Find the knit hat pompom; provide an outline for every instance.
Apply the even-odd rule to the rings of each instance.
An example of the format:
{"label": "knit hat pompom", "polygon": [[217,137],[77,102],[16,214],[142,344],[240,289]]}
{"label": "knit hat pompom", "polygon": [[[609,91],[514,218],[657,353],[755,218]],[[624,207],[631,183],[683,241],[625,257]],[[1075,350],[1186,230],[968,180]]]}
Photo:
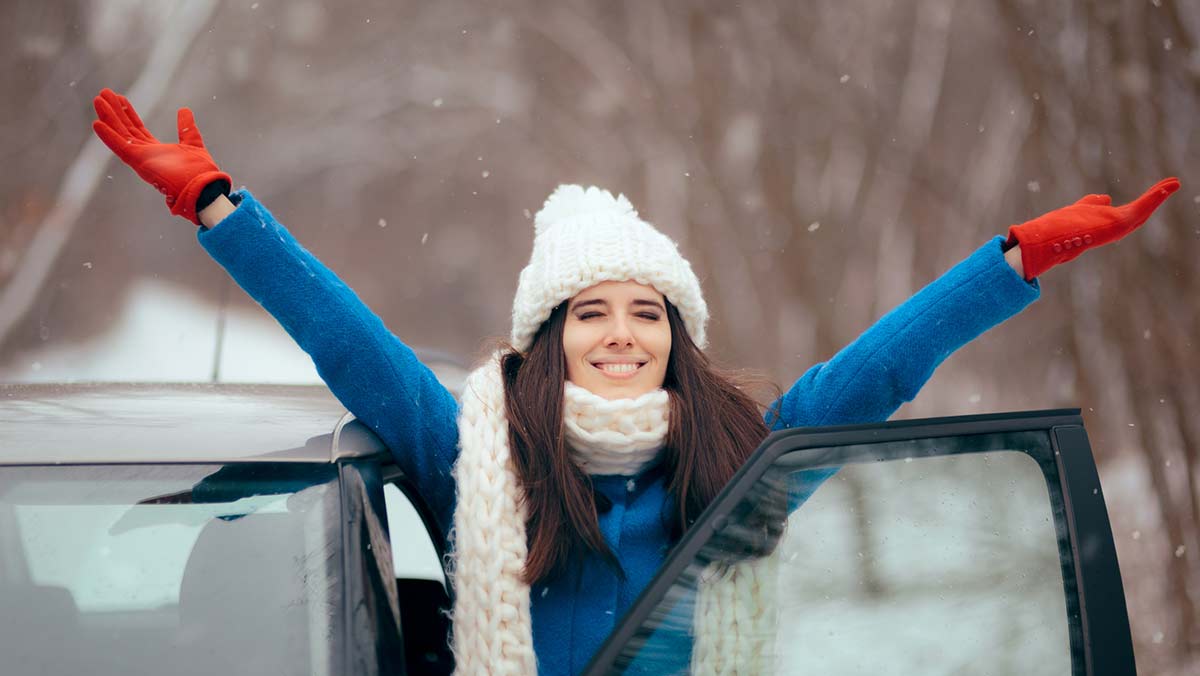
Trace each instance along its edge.
{"label": "knit hat pompom", "polygon": [[560,303],[597,284],[607,281],[632,281],[653,287],[678,309],[693,342],[702,348],[706,346],[705,326],[709,315],[698,280],[687,261],[679,253],[675,242],[642,219],[627,198],[596,187],[561,185],[551,194],[535,217],[535,237],[530,262],[521,272],[513,308],[512,346],[521,351],[528,349],[539,327]]}
{"label": "knit hat pompom", "polygon": [[611,192],[594,186],[584,188],[578,185],[560,185],[546,200],[543,207],[535,216],[535,237],[541,235],[546,229],[559,222],[575,218],[587,213],[596,213],[637,218],[637,212],[627,198],[622,194],[614,198]]}

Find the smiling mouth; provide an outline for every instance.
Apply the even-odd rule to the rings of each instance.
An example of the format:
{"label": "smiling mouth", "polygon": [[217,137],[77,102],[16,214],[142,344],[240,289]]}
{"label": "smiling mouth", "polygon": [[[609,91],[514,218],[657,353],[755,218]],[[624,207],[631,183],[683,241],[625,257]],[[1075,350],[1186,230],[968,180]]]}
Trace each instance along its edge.
{"label": "smiling mouth", "polygon": [[629,377],[633,375],[644,366],[647,362],[619,362],[617,363],[591,363],[592,366],[606,375],[614,377]]}

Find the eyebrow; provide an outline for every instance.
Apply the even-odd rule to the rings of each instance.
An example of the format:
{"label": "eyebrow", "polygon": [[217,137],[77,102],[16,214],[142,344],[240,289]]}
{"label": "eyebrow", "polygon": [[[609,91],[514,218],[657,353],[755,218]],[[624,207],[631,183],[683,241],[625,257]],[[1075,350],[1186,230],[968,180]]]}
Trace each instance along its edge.
{"label": "eyebrow", "polygon": [[[594,306],[603,306],[607,307],[608,303],[606,300],[597,298],[588,300],[580,301],[572,305],[570,308],[573,311],[583,307]],[[632,301],[632,305],[637,306],[643,306],[652,307],[665,312],[665,307],[659,302],[655,300],[643,299],[636,299]]]}

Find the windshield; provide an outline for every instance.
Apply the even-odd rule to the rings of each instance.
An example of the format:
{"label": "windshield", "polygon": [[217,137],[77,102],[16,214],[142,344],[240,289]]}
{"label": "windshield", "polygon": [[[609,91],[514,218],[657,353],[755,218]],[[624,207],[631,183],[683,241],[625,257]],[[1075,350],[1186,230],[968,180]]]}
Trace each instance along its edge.
{"label": "windshield", "polygon": [[337,544],[338,487],[333,466],[265,465],[6,467],[0,474],[0,630],[0,650],[9,673],[86,673],[98,675],[140,673],[207,674],[322,674],[330,672],[332,638],[337,636],[341,570]]}

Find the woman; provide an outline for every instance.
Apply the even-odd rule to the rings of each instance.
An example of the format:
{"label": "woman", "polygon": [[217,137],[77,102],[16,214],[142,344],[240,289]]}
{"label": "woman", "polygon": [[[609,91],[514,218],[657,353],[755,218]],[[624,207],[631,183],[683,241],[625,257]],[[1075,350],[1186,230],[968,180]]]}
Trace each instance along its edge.
{"label": "woman", "polygon": [[311,355],[321,376],[344,404],[387,443],[453,538],[454,649],[460,673],[574,673],[582,669],[664,560],[668,550],[772,428],[881,421],[916,394],[945,356],[1038,298],[1037,275],[1093,247],[1117,240],[1143,223],[1180,182],[1165,179],[1131,204],[1112,208],[1108,196],[1092,195],[999,235],[885,317],[828,362],[811,367],[763,416],[755,402],[711,366],[704,354],[707,311],[698,280],[671,240],[639,217],[628,201],[598,189],[561,186],[536,216],[533,251],[514,298],[511,345],[468,377],[461,405],[356,296],[293,238],[248,191],[229,192],[232,180],[215,166],[187,109],[178,111],[179,144],[157,142],[125,98],[105,88],[96,99],[95,131],[113,152],[164,195],[170,211],[200,225],[199,242]]}

